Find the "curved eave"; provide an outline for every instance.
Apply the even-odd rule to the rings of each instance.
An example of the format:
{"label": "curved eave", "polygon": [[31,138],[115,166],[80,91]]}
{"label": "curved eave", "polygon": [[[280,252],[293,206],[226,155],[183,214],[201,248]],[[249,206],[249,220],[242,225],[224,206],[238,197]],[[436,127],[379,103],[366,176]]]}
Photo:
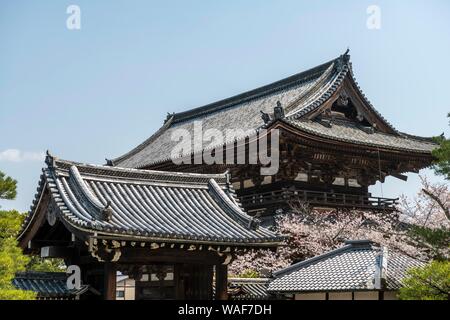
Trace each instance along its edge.
{"label": "curved eave", "polygon": [[[337,138],[326,134],[326,133],[308,130],[298,125],[291,120],[286,118],[284,119],[278,119],[261,126],[258,130],[263,129],[267,129],[267,134],[270,134],[270,130],[282,128],[301,136],[308,138],[309,140],[318,142],[329,145],[338,142],[345,144],[344,147],[349,148],[359,148],[363,147],[367,150],[378,152],[410,154],[411,152],[418,156],[425,156],[433,160],[432,151],[426,150],[391,147],[374,143],[367,143],[359,140],[342,137]],[[432,145],[436,148],[440,145],[432,142],[431,138],[419,137],[415,137],[415,139],[410,138],[412,135],[401,134],[400,137]],[[173,160],[169,158],[153,163],[144,165],[144,167],[151,167],[169,163]],[[203,150],[201,152],[208,152],[220,146],[214,146],[214,147]],[[184,157],[194,157],[197,155],[193,153],[189,156]],[[323,128],[324,132],[327,128]],[[240,143],[243,140],[239,140]]]}
{"label": "curved eave", "polygon": [[[30,231],[31,226],[35,225],[36,223],[38,212],[39,207],[43,199],[45,192],[47,189],[47,182],[45,176],[45,169],[43,169],[39,181],[36,193],[35,192],[35,197],[33,201],[29,211],[26,216],[22,224],[21,229],[17,238],[19,242],[19,246],[24,250],[27,246],[27,241],[23,243],[23,240],[27,235]],[[34,233],[33,231],[32,237],[36,233],[38,228],[35,228]]]}
{"label": "curved eave", "polygon": [[312,100],[305,102],[300,103],[296,106],[291,106],[287,119],[299,119],[308,115],[312,113],[322,106],[328,100],[338,91],[346,77],[350,69],[349,63],[344,61],[349,58],[345,56],[341,56],[339,59],[341,64],[341,70],[336,71],[337,65],[337,60],[333,65],[334,72],[331,78],[323,82],[323,87],[313,93],[313,94],[317,95]]}
{"label": "curved eave", "polygon": [[[228,205],[225,206],[215,202],[208,205],[212,208],[203,207],[203,212],[210,210],[220,219],[226,219],[226,224],[235,229],[231,232],[219,232],[215,235],[213,230],[219,230],[217,225],[208,225],[208,219],[198,219],[199,226],[194,224],[193,228],[183,228],[167,232],[165,227],[152,227],[147,229],[141,224],[139,229],[116,222],[103,221],[97,212],[90,217],[80,214],[78,207],[85,206],[83,210],[88,210],[92,207],[92,203],[86,203],[92,200],[93,194],[88,195],[84,194],[88,190],[86,186],[75,191],[78,194],[76,201],[82,201],[83,205],[74,203],[74,198],[70,199],[69,193],[75,192],[67,189],[69,183],[76,186],[83,182],[80,175],[79,181],[67,181],[71,178],[61,173],[57,174],[51,169],[45,169],[41,178],[35,202],[23,225],[22,230],[18,238],[22,248],[26,247],[29,240],[33,238],[46,218],[46,208],[41,208],[43,199],[47,197],[47,206],[50,201],[56,205],[57,217],[70,232],[81,235],[83,239],[93,236],[100,238],[106,238],[147,242],[223,245],[239,247],[277,247],[284,239],[263,228],[253,231],[247,227],[251,218],[243,212],[233,194],[233,190],[228,186],[227,191],[230,196],[224,192],[225,185],[219,186],[212,178],[210,182],[214,187],[207,188]],[[200,233],[193,232],[205,224],[207,231]],[[125,218],[120,215],[124,212],[112,212],[119,220]],[[79,170],[71,170],[70,172],[73,176]],[[195,190],[205,190],[196,185]],[[60,181],[63,175],[66,182]],[[183,218],[189,220],[189,214]],[[154,217],[146,220],[159,219]],[[156,212],[148,214],[159,214]]]}
{"label": "curved eave", "polygon": [[[337,91],[345,77],[349,69],[347,64],[342,64],[342,70],[336,73],[336,61],[344,58],[340,57],[320,66],[320,68],[328,67],[321,72],[323,78],[317,79],[316,85],[311,88],[290,105],[285,107],[288,114],[287,118],[299,118],[315,110],[331,97],[333,93]],[[168,157],[157,161],[150,160],[138,165],[136,169],[142,169],[154,167],[168,162],[175,159]],[[197,153],[192,152],[190,155],[183,155],[183,158],[195,157],[197,154],[212,151],[221,145],[215,145],[204,149]],[[266,124],[262,123],[259,127],[254,128],[254,134],[258,133],[259,130],[267,128],[278,120],[272,120]],[[299,104],[301,104],[304,99],[312,99],[307,106],[299,108]],[[147,146],[155,140],[149,140],[140,145],[141,151],[143,145]],[[250,137],[249,135],[236,141],[238,143]],[[322,87],[326,82],[331,82],[326,85],[326,89],[324,92]],[[132,150],[133,155],[138,153],[140,151]],[[332,80],[329,79],[331,76]]]}
{"label": "curved eave", "polygon": [[306,82],[319,76],[325,72],[335,61],[337,59],[334,59],[308,70],[301,72],[289,77],[272,83],[219,101],[203,106],[182,112],[173,114],[174,123],[191,120],[208,114],[229,108],[242,103],[247,102],[286,88],[291,87],[302,82]]}
{"label": "curved eave", "polygon": [[[319,132],[315,130],[311,130],[305,127],[299,125],[292,121],[283,119],[279,121],[280,126],[287,130],[292,131],[298,134],[303,135],[312,140],[324,143],[329,143],[338,142],[345,143],[347,147],[356,147],[360,148],[362,146],[366,147],[368,150],[388,152],[403,153],[413,153],[419,155],[429,156],[432,157],[432,150],[422,149],[402,148],[393,146],[383,145],[375,143],[370,142],[366,142],[346,137],[337,137],[324,133],[328,129],[323,127],[323,132]],[[428,143],[432,145],[437,148],[438,144]],[[277,129],[277,124],[272,127]]]}
{"label": "curved eave", "polygon": [[[196,118],[200,118],[209,114],[231,108],[237,105],[261,98],[268,95],[316,78],[319,79],[331,68],[333,69],[337,61],[345,55],[338,57],[320,65],[289,77],[247,92],[203,106],[182,112],[169,115],[164,125],[154,134],[142,143],[125,154],[110,161],[111,164],[120,166],[122,162],[127,160],[137,154],[150,145],[165,131],[174,124],[192,120]],[[165,162],[171,159],[164,159],[156,161],[150,161],[144,164],[140,164],[135,168],[145,168]],[[294,109],[296,106],[291,106],[290,109]]]}
{"label": "curved eave", "polygon": [[349,77],[348,77],[352,85],[358,94],[358,95],[363,101],[366,106],[370,110],[390,129],[393,133],[395,133],[399,134],[398,130],[386,119],[378,111],[373,105],[365,94],[362,89],[359,85],[354,75],[352,66],[350,63],[349,73]]}

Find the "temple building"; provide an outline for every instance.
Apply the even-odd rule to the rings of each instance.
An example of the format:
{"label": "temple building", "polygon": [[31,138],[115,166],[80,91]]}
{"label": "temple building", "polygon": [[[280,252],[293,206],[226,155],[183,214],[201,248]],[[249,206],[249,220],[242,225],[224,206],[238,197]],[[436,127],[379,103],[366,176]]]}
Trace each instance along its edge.
{"label": "temple building", "polygon": [[238,252],[244,252],[249,249],[274,248],[284,240],[272,232],[259,226],[258,220],[247,215],[242,209],[230,183],[228,174],[192,174],[118,168],[88,165],[61,160],[49,155],[46,160],[47,166],[43,171],[34,203],[19,237],[19,243],[26,253],[40,254],[44,258],[64,258],[66,264],[80,266],[82,283],[102,293],[104,298],[113,300],[116,296],[116,276],[118,271],[136,280],[135,299],[211,299],[214,286],[217,299],[227,299],[227,266]]}
{"label": "temple building", "polygon": [[398,291],[402,286],[402,281],[406,275],[409,268],[422,267],[426,264],[399,252],[378,245],[367,240],[358,240],[356,241],[347,241],[343,247],[336,249],[297,263],[274,273],[274,277],[267,287],[268,294],[278,295],[278,299],[311,300],[397,300]]}
{"label": "temple building", "polygon": [[[374,210],[393,210],[397,199],[372,197],[367,188],[378,181],[384,182],[387,175],[406,180],[405,172],[416,172],[432,163],[431,151],[437,147],[430,138],[419,137],[400,132],[391,125],[370,103],[355,80],[348,51],[337,58],[319,66],[265,86],[198,108],[175,114],[169,114],[163,126],[148,139],[121,157],[108,161],[109,165],[120,167],[185,172],[218,173],[227,170],[231,173],[231,181],[244,208],[250,214],[264,217],[286,207],[287,202],[299,199],[317,207],[334,208],[358,208]],[[171,151],[180,143],[172,136],[181,129],[194,134],[195,126],[201,123],[205,141],[209,140],[208,128],[224,133],[231,129],[244,129],[249,135],[224,143],[223,162],[212,165],[194,164],[197,154],[204,153],[213,147],[213,142],[207,145],[204,150],[197,150],[188,143],[184,149],[191,152],[181,152],[179,157],[192,158],[184,164],[177,164]],[[229,163],[225,158],[226,151],[233,149],[235,156],[245,149],[245,155],[249,154],[249,145],[262,129],[266,129],[267,135],[277,128],[279,132],[279,169],[274,175],[260,175],[261,163],[250,163],[248,155],[244,164]]]}
{"label": "temple building", "polygon": [[[227,299],[227,266],[236,255],[250,249],[276,249],[284,239],[260,224],[289,209],[292,201],[304,201],[316,208],[357,209],[388,212],[395,210],[396,199],[373,197],[367,188],[391,175],[406,181],[406,172],[417,172],[433,163],[432,150],[438,146],[429,138],[419,137],[400,132],[377,112],[356,83],[348,52],[319,66],[265,86],[211,104],[168,116],[161,128],[145,141],[127,153],[102,165],[89,165],[60,159],[48,154],[34,202],[24,224],[18,241],[26,253],[63,258],[67,264],[81,267],[82,283],[109,300],[116,297],[116,272],[135,280],[135,299],[197,299]],[[264,140],[270,163],[253,154],[264,149]],[[201,161],[205,155],[215,159],[211,165]],[[193,140],[180,139],[180,132],[189,135]],[[228,133],[234,130],[244,134],[230,137]],[[201,147],[197,145],[199,128]],[[264,170],[276,164],[275,170]],[[226,139],[216,140],[220,134]]]}
{"label": "temple building", "polygon": [[83,285],[78,289],[68,289],[67,284],[67,275],[63,272],[41,272],[29,271],[27,272],[21,272],[17,274],[12,283],[15,288],[22,290],[36,292],[36,300],[78,300],[83,295],[96,294],[96,292],[90,292],[88,285]]}

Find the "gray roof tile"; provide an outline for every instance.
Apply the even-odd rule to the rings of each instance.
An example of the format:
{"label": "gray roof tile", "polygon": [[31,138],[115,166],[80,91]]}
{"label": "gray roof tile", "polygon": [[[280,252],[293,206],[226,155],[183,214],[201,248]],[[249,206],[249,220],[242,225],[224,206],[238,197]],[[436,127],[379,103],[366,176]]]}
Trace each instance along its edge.
{"label": "gray roof tile", "polygon": [[[274,273],[275,280],[271,281],[268,287],[268,292],[293,292],[334,291],[345,291],[374,290],[375,277],[379,256],[381,251],[380,247],[367,241],[359,241],[350,243],[343,247],[313,258],[300,262],[280,271]],[[387,259],[386,278],[386,286],[385,290],[395,290],[401,288],[401,280],[404,276],[406,269],[413,267],[422,266],[423,263],[398,252],[392,251],[388,251],[388,255],[383,258]]]}
{"label": "gray roof tile", "polygon": [[72,298],[83,293],[88,290],[88,286],[83,286],[79,289],[69,290],[66,283],[67,279],[66,273],[60,272],[20,272],[22,273],[17,273],[12,283],[17,289],[36,292],[38,294],[38,298]]}
{"label": "gray roof tile", "polygon": [[[261,118],[261,112],[272,114],[278,100],[292,114],[297,113],[304,103],[308,103],[317,96],[328,90],[333,82],[339,77],[340,73],[335,72],[336,59],[322,65],[266,86],[202,107],[174,115],[165,125],[147,140],[126,154],[113,160],[114,165],[132,168],[142,168],[151,164],[171,160],[170,152],[178,142],[171,139],[172,133],[178,129],[184,129],[193,132],[194,122],[201,120],[204,132],[209,129],[216,129],[225,134],[227,129],[242,129],[254,132],[265,124]],[[298,106],[301,101],[302,105]]]}
{"label": "gray roof tile", "polygon": [[300,120],[285,120],[290,124],[299,129],[313,134],[335,140],[359,144],[406,151],[424,153],[429,153],[438,146],[434,142],[422,140],[413,139],[404,134],[396,135],[385,134],[380,132],[367,133],[354,125],[354,124],[342,122],[334,122],[330,128],[322,126],[319,122]]}
{"label": "gray roof tile", "polygon": [[228,281],[228,288],[232,291],[231,298],[233,300],[263,300],[270,299],[271,295],[267,291],[267,287],[270,279],[266,278],[230,278]]}
{"label": "gray roof tile", "polygon": [[[272,232],[262,227],[252,227],[252,218],[243,211],[236,197],[226,174],[216,174],[212,175],[153,171],[117,168],[81,164],[57,159],[47,156],[48,167],[43,172],[36,197],[38,200],[47,187],[58,208],[58,218],[76,228],[101,235],[114,235],[119,238],[139,237],[140,241],[149,241],[156,240],[169,242],[180,240],[191,243],[232,244],[236,246],[274,246],[283,240]],[[23,235],[33,222],[39,201],[35,201],[23,227]],[[110,220],[105,215],[107,206],[110,213]]]}
{"label": "gray roof tile", "polygon": [[[360,89],[361,96],[370,110],[395,133],[391,135],[376,133],[372,137],[364,136],[361,141],[362,130],[335,126],[328,128],[317,124],[301,121],[305,115],[310,113],[319,107],[338,90],[346,77],[358,87],[354,77],[348,53],[319,66],[260,88],[198,108],[172,115],[160,129],[148,139],[124,155],[113,160],[113,164],[120,167],[137,168],[143,168],[170,160],[174,156],[170,153],[179,142],[171,140],[172,134],[179,129],[183,129],[193,134],[195,121],[202,121],[203,134],[207,129],[216,129],[226,135],[226,130],[233,129],[243,129],[249,132],[248,136],[266,126],[261,118],[261,111],[268,114],[272,114],[279,100],[285,110],[287,123],[301,127],[309,132],[354,143],[385,147],[397,150],[413,151],[429,153],[434,145],[419,138],[397,132],[372,106]],[[191,141],[185,141],[184,150],[194,150]],[[191,152],[185,152],[184,157]],[[209,138],[205,135],[205,142]]]}

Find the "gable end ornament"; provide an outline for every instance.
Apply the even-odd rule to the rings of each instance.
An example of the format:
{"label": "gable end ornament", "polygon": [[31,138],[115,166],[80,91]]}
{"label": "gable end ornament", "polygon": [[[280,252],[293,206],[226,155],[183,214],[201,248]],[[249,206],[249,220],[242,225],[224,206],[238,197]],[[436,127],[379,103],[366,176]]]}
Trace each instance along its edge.
{"label": "gable end ornament", "polygon": [[54,168],[55,166],[56,157],[51,154],[49,150],[47,150],[46,153],[45,163],[49,166],[47,167]]}
{"label": "gable end ornament", "polygon": [[337,100],[337,105],[343,107],[348,105],[349,101],[349,96],[346,91],[342,91],[339,96]]}
{"label": "gable end ornament", "polygon": [[52,199],[47,209],[46,216],[47,221],[50,226],[54,226],[56,224],[57,218],[57,207],[54,201]]}
{"label": "gable end ornament", "polygon": [[340,73],[349,62],[350,60],[349,49],[347,49],[345,53],[338,58],[336,62],[336,70]]}
{"label": "gable end ornament", "polygon": [[165,125],[175,114],[175,112],[171,113],[168,112],[166,116],[166,120],[165,118],[164,123]]}
{"label": "gable end ornament", "polygon": [[271,119],[270,120],[270,115],[266,113],[261,110],[260,113],[261,111],[261,117],[265,124],[269,123]]}

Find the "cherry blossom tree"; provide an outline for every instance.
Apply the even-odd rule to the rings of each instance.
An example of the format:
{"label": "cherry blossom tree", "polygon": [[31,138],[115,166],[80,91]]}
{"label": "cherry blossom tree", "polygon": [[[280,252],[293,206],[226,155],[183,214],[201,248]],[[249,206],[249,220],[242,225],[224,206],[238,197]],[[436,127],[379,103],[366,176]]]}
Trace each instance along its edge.
{"label": "cherry blossom tree", "polygon": [[444,183],[439,183],[431,184],[425,177],[421,177],[422,181],[422,189],[414,199],[409,199],[403,196],[400,202],[399,209],[405,222],[409,224],[408,235],[416,247],[425,252],[429,258],[440,260],[449,260],[450,228],[450,190],[448,185]]}
{"label": "cherry blossom tree", "polygon": [[267,250],[261,251],[250,251],[239,256],[230,266],[230,273],[237,276],[245,274],[262,275],[288,266],[293,263],[315,256],[342,246],[345,240],[359,240],[366,239],[426,262],[436,256],[448,256],[448,240],[442,239],[446,244],[441,247],[419,235],[417,231],[430,230],[448,234],[449,227],[448,212],[450,193],[446,185],[430,184],[426,179],[422,179],[423,188],[414,200],[403,197],[396,211],[392,212],[372,212],[360,210],[320,210],[312,209],[305,203],[298,202],[292,203],[289,212],[276,217],[275,230],[286,237],[284,244],[276,251]]}

